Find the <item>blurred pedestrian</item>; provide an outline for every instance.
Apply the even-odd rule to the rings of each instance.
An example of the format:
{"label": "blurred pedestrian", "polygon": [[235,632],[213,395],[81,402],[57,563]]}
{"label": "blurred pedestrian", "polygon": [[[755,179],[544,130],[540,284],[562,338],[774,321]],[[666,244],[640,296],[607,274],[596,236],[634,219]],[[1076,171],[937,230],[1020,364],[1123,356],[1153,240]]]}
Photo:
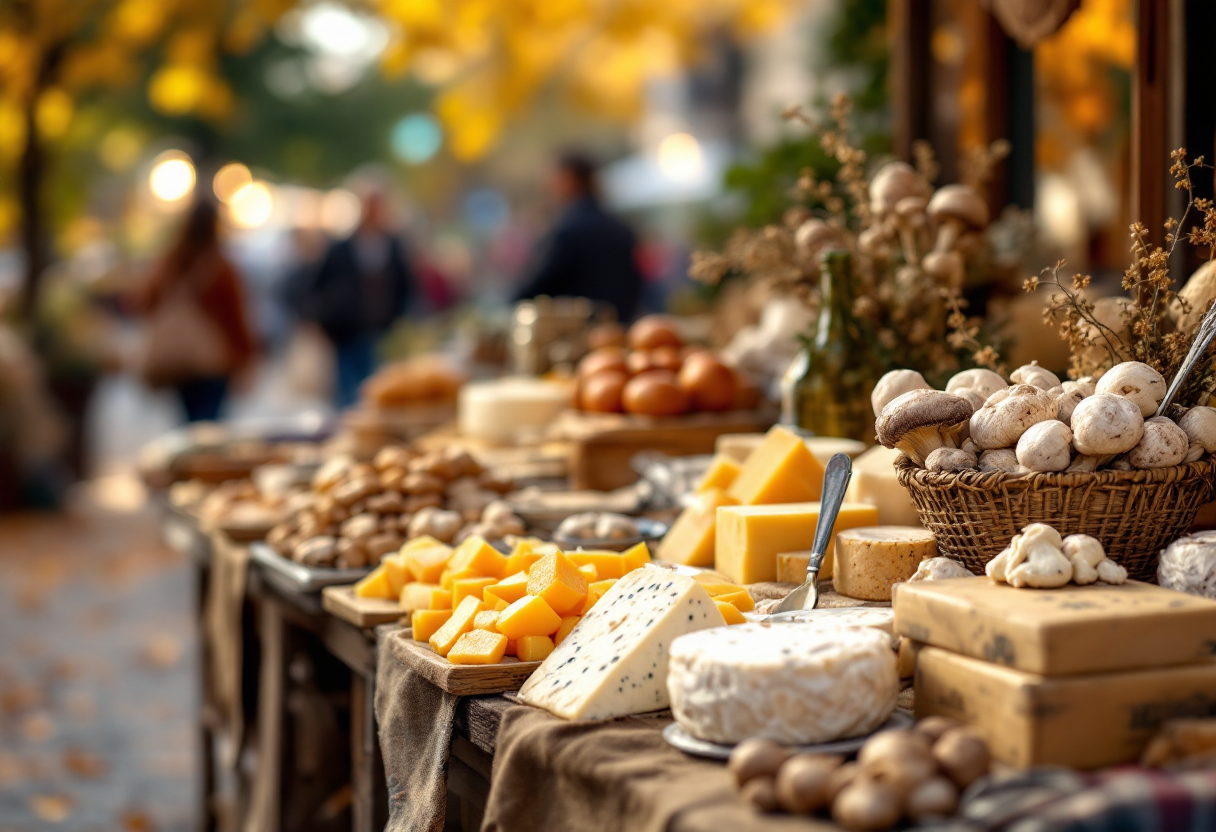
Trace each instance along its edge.
{"label": "blurred pedestrian", "polygon": [[147,317],[148,329],[139,368],[145,383],[155,388],[168,387],[176,391],[189,422],[218,419],[233,378],[249,367],[255,351],[240,277],[221,251],[218,209],[213,201],[203,196],[193,205],[179,234],[136,299],[136,308]]}
{"label": "blurred pedestrian", "polygon": [[541,295],[583,297],[612,304],[621,321],[630,321],[637,313],[642,291],[642,277],[635,259],[637,239],[631,228],[603,208],[598,197],[594,162],[580,153],[566,153],[558,159],[550,178],[550,190],[562,209],[561,216],[535,252],[529,274],[516,299],[525,300]]}
{"label": "blurred pedestrian", "polygon": [[364,196],[360,223],[352,235],[331,245],[319,268],[307,283],[294,292],[301,319],[317,323],[334,347],[336,363],[335,401],[339,408],[348,407],[356,402],[360,385],[376,368],[375,344],[407,310],[413,298],[415,281],[402,243],[390,230],[386,195],[380,190],[371,190]]}

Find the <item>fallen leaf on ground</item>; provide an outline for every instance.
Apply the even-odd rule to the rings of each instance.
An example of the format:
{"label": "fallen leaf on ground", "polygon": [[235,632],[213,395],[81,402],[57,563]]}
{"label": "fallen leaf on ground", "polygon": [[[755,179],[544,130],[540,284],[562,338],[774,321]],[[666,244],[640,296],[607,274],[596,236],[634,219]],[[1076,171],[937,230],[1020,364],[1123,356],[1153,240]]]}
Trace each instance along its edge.
{"label": "fallen leaf on ground", "polygon": [[38,704],[40,696],[39,691],[35,686],[28,684],[20,684],[0,691],[0,712],[7,714],[14,714],[18,712],[31,709]]}
{"label": "fallen leaf on ground", "polygon": [[35,795],[29,799],[29,808],[40,820],[57,823],[67,820],[72,814],[74,807],[74,802],[70,797],[62,795]]}
{"label": "fallen leaf on ground", "polygon": [[145,664],[158,669],[166,669],[177,664],[181,657],[182,649],[180,641],[173,636],[166,634],[155,634],[144,644],[141,656]]}
{"label": "fallen leaf on ground", "polygon": [[140,810],[130,810],[123,814],[122,823],[122,827],[125,832],[152,832],[155,828],[151,818],[147,813]]}
{"label": "fallen leaf on ground", "polygon": [[21,729],[26,739],[32,742],[42,742],[48,740],[55,732],[55,722],[48,714],[40,712],[27,715],[22,722]]}
{"label": "fallen leaf on ground", "polygon": [[69,748],[64,755],[64,767],[71,773],[84,779],[95,779],[104,775],[107,769],[107,765],[104,759],[98,755],[76,748]]}

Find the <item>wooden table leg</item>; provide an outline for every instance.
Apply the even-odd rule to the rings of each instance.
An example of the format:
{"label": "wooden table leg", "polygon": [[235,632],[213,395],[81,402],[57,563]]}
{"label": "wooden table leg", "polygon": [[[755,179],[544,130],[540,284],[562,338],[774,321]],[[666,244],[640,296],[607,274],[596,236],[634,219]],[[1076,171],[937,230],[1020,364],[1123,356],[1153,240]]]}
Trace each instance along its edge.
{"label": "wooden table leg", "polygon": [[381,832],[387,823],[387,788],[385,772],[377,735],[374,712],[374,680],[357,671],[351,671],[351,756],[353,800],[352,809],[352,832]]}
{"label": "wooden table leg", "polygon": [[245,832],[279,832],[283,810],[283,786],[284,726],[286,715],[286,693],[289,628],[277,603],[264,601],[258,605],[258,627],[262,653],[259,678],[258,719],[258,767],[255,774],[249,808],[245,821]]}
{"label": "wooden table leg", "polygon": [[214,746],[215,739],[211,720],[213,715],[210,705],[210,682],[208,670],[208,649],[205,637],[207,632],[205,614],[210,571],[206,564],[196,561],[194,571],[196,614],[198,624],[197,671],[201,706],[197,715],[197,727],[196,740],[198,744],[199,762],[198,802],[195,827],[198,832],[213,832],[217,828],[216,807],[216,780]]}

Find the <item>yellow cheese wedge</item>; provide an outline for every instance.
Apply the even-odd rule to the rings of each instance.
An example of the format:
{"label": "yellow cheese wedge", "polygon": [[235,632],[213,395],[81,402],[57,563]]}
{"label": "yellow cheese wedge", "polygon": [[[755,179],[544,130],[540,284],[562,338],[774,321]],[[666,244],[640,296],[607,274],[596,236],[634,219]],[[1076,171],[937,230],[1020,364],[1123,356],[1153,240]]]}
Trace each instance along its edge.
{"label": "yellow cheese wedge", "polygon": [[564,638],[570,633],[581,619],[581,616],[566,616],[561,618],[561,625],[553,637],[554,644],[559,645]]}
{"label": "yellow cheese wedge", "polygon": [[496,583],[497,579],[492,577],[477,577],[454,580],[452,588],[452,607],[458,606],[463,599],[470,596],[483,601],[483,592],[485,588]]}
{"label": "yellow cheese wedge", "polygon": [[594,563],[586,563],[578,566],[579,571],[584,575],[589,583],[596,581],[598,577],[596,566]]}
{"label": "yellow cheese wedge", "polygon": [[547,636],[525,636],[517,640],[517,657],[522,661],[543,661],[553,651],[555,646],[554,641]]}
{"label": "yellow cheese wedge", "polygon": [[465,598],[456,608],[447,622],[442,625],[429,639],[429,644],[436,653],[446,657],[457,641],[462,635],[473,629],[473,625],[476,614],[484,610],[484,604],[478,599],[471,596]]}
{"label": "yellow cheese wedge", "polygon": [[499,617],[499,612],[489,610],[485,610],[475,615],[473,628],[476,630],[487,630],[493,632],[497,632],[496,623]]}
{"label": "yellow cheese wedge", "polygon": [[588,583],[598,580],[623,577],[627,570],[624,558],[621,553],[604,551],[581,551],[577,552],[566,553],[566,557],[578,567],[589,565],[594,566],[597,574],[594,578],[588,577]]}
{"label": "yellow cheese wedge", "polygon": [[713,566],[714,556],[717,508],[726,505],[733,505],[737,502],[721,489],[710,489],[696,497],[693,501],[679,516],[659,545],[657,553],[660,560],[687,566]]}
{"label": "yellow cheese wedge", "polygon": [[426,642],[452,617],[453,611],[449,610],[415,610],[411,615],[412,636],[415,641]]}
{"label": "yellow cheese wedge", "polygon": [[712,488],[716,488],[724,490],[728,489],[736,479],[742,468],[741,464],[733,458],[724,454],[716,454],[713,459],[706,473],[696,488],[696,493],[703,493]]}
{"label": "yellow cheese wedge", "polygon": [[385,567],[382,565],[375,568],[366,576],[354,585],[354,596],[361,598],[379,598],[390,599],[394,597],[386,572]]}
{"label": "yellow cheese wedge", "polygon": [[474,569],[467,569],[454,570],[450,568],[441,573],[440,584],[442,588],[452,590],[455,581],[471,578],[484,577]]}
{"label": "yellow cheese wedge", "polygon": [[[819,513],[819,502],[764,506],[729,506],[718,509],[715,569],[730,580],[743,584],[775,580],[777,576],[777,554],[810,549]],[[835,533],[847,529],[877,524],[877,510],[871,505],[843,503],[834,527]],[[833,566],[833,549],[830,543],[820,574],[821,578],[831,577]]]}
{"label": "yellow cheese wedge", "polygon": [[801,437],[785,427],[775,425],[767,434],[764,441],[743,465],[739,474],[727,492],[738,503],[744,505],[761,505],[805,502],[819,500],[825,468],[806,446]]}
{"label": "yellow cheese wedge", "polygon": [[645,566],[651,562],[651,556],[647,542],[640,542],[622,553],[621,556],[625,562],[624,568],[626,573]]}
{"label": "yellow cheese wedge", "polygon": [[448,660],[454,664],[482,665],[500,663],[504,657],[508,639],[503,635],[475,629],[462,635],[447,655]]}
{"label": "yellow cheese wedge", "polygon": [[537,547],[541,545],[541,541],[531,538],[526,538],[518,543],[508,557],[507,570],[508,575],[520,572],[527,572],[533,564],[544,556],[545,552],[539,551]]}
{"label": "yellow cheese wedge", "polygon": [[[577,565],[559,551],[544,557],[533,566],[529,573],[527,588],[528,594],[541,597],[556,614],[564,614],[582,605],[588,590],[588,583],[585,576],[579,571]],[[546,635],[549,633],[528,633]]]}
{"label": "yellow cheese wedge", "polygon": [[413,582],[405,585],[402,590],[398,600],[405,611],[440,609],[453,609],[452,593],[434,584],[428,584]]}
{"label": "yellow cheese wedge", "polygon": [[755,610],[755,603],[750,594],[745,589],[734,593],[720,595],[715,597],[716,601],[733,605],[741,612],[749,612]]}
{"label": "yellow cheese wedge", "polygon": [[746,619],[738,608],[732,604],[724,602],[719,599],[715,598],[714,603],[721,614],[727,625],[742,624],[746,623]]}
{"label": "yellow cheese wedge", "polygon": [[391,591],[396,595],[400,595],[402,589],[409,581],[413,580],[412,575],[404,559],[399,555],[390,555],[381,560],[381,566],[384,570]]}
{"label": "yellow cheese wedge", "polygon": [[449,565],[449,569],[460,570],[470,569],[480,575],[488,576],[500,579],[508,574],[508,558],[497,551],[482,537],[474,535],[468,538],[453,552]]}
{"label": "yellow cheese wedge", "polygon": [[404,549],[399,557],[403,560],[413,580],[428,583],[438,583],[449,562],[452,550],[444,544],[435,541],[434,545]]}
{"label": "yellow cheese wedge", "polygon": [[508,603],[512,603],[526,594],[528,577],[526,573],[521,571],[507,577],[495,584],[486,587],[484,595],[488,603],[491,595]]}
{"label": "yellow cheese wedge", "polygon": [[541,597],[528,595],[515,602],[500,613],[496,626],[499,632],[514,640],[531,635],[549,635],[556,632],[561,624],[561,618]]}

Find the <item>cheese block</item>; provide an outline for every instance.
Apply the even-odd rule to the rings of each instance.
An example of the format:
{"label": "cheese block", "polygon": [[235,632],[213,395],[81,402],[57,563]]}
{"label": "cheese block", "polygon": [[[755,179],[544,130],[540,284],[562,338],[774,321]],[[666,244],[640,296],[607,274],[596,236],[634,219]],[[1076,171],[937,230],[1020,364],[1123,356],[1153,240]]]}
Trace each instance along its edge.
{"label": "cheese block", "polygon": [[725,622],[709,595],[696,581],[671,569],[639,569],[617,581],[579,622],[521,688],[519,699],[568,719],[603,719],[663,709],[669,704],[666,682],[670,646],[677,637],[699,630],[724,626]]}
{"label": "cheese block", "polygon": [[994,758],[1012,766],[1060,765],[1084,769],[1094,769],[1136,761],[1161,724],[1171,718],[1216,716],[1216,661],[1208,660],[1175,667],[1058,677],[1031,674],[926,646],[917,652],[915,675],[915,712],[918,719],[932,715],[948,716],[972,725],[987,741]]}
{"label": "cheese block", "polygon": [[741,470],[741,464],[731,457],[721,454],[715,456],[696,489],[696,493],[702,493],[713,488],[725,490],[731,486]]}
{"label": "cheese block", "polygon": [[716,511],[720,506],[736,504],[723,490],[714,488],[696,496],[691,504],[682,512],[658,546],[657,553],[660,560],[687,566],[712,566],[714,562],[714,553],[716,529]]}
{"label": "cheese block", "polygon": [[1047,590],[1019,589],[981,577],[901,583],[894,590],[895,627],[898,634],[958,653],[1014,668],[1050,676],[1138,669],[1196,662],[1211,656],[1216,642],[1216,602],[1133,580],[1117,586],[1101,584],[1073,585]]}
{"label": "cheese block", "polygon": [[515,377],[491,381],[467,383],[461,389],[458,400],[458,424],[461,436],[498,443],[512,443],[521,431],[528,429],[541,429],[547,427],[561,411],[571,404],[573,390],[568,385],[524,377]]}
{"label": "cheese block", "polygon": [[[739,463],[746,462],[752,453],[761,445],[765,438],[764,433],[740,433],[720,435],[715,443],[715,453],[730,458]],[[809,436],[803,438],[804,443],[819,460],[825,463],[835,454],[843,452],[854,459],[866,450],[866,443],[857,440],[845,438]]]}
{"label": "cheese block", "polygon": [[845,530],[836,535],[833,581],[835,591],[844,596],[866,600],[887,601],[891,600],[891,588],[894,583],[907,580],[915,574],[920,562],[937,556],[936,540],[931,533],[919,526],[879,526]]}
{"label": "cheese block", "polygon": [[673,642],[667,683],[674,718],[691,735],[709,742],[733,744],[754,736],[786,744],[813,744],[866,735],[885,723],[893,714],[900,688],[895,656],[886,635],[864,628],[826,629],[803,625],[755,623],[681,636]]}
{"label": "cheese block", "polygon": [[825,470],[823,464],[809,451],[799,435],[782,426],[774,426],[767,434],[764,441],[747,460],[727,492],[738,503],[744,505],[759,505],[804,502],[819,499]]}
{"label": "cheese block", "polygon": [[919,515],[907,490],[899,484],[894,466],[895,461],[901,452],[896,449],[875,446],[859,456],[852,462],[852,474],[846,496],[847,501],[874,505],[878,510],[879,522],[884,525],[922,526]]}
{"label": "cheese block", "polygon": [[[746,584],[777,580],[777,556],[781,553],[808,550],[812,544],[820,507],[818,502],[757,506],[726,506],[718,509],[714,567],[719,573],[738,583]],[[854,527],[876,525],[878,513],[873,506],[843,503],[834,526],[837,532]],[[820,572],[820,578],[833,577],[833,544],[829,543],[828,551]]]}

